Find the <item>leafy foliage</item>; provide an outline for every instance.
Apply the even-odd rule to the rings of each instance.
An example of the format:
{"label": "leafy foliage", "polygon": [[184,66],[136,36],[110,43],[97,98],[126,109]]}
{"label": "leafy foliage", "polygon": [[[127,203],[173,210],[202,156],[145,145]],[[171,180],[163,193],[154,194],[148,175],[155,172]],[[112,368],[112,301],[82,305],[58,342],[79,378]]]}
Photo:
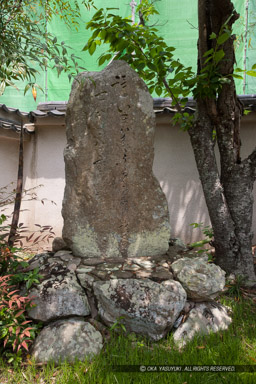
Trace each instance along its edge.
{"label": "leafy foliage", "polygon": [[[82,68],[78,64],[78,59],[73,53],[69,54],[70,47],[66,46],[64,41],[59,42],[55,36],[47,31],[47,21],[52,19],[53,14],[57,14],[69,27],[73,26],[77,28],[80,15],[80,8],[77,0],[73,1],[73,7],[68,1],[62,0],[50,0],[46,1],[42,0],[16,0],[12,1],[4,0],[0,0],[0,89],[0,96],[8,85],[17,88],[15,82],[18,80],[26,81],[25,94],[31,86],[34,98],[36,95],[35,89],[40,86],[34,82],[39,69],[44,69],[49,65],[56,69],[59,75],[62,71],[69,72],[69,79]],[[89,9],[93,4],[93,0],[83,1],[81,2]]]}
{"label": "leafy foliage", "polygon": [[0,319],[0,350],[3,355],[9,358],[9,362],[17,361],[21,354],[20,350],[24,350],[28,351],[29,345],[34,340],[36,332],[39,328],[39,325],[31,325],[32,321],[26,319],[26,310],[33,306],[33,302],[31,297],[28,297],[26,293],[20,295],[19,288],[19,284],[25,282],[27,290],[31,287],[33,283],[38,283],[40,275],[38,273],[38,269],[28,272],[24,272],[23,268],[28,266],[28,263],[24,261],[16,255],[17,249],[9,249],[4,242],[1,242],[0,247]]}
{"label": "leafy foliage", "polygon": [[10,275],[0,276],[0,313],[1,317],[0,324],[0,350],[8,349],[12,349],[13,352],[18,352],[22,348],[28,351],[28,345],[34,340],[36,327],[27,326],[33,321],[26,320],[25,311],[33,305],[31,297],[21,296],[15,286],[16,285],[10,285],[11,277]]}
{"label": "leafy foliage", "polygon": [[212,240],[214,236],[213,229],[209,226],[204,226],[204,224],[202,223],[191,223],[193,224],[189,224],[194,228],[200,228],[205,237],[205,239],[194,243],[190,244],[190,247],[201,247],[207,244],[211,243]]}
{"label": "leafy foliage", "polygon": [[92,55],[95,51],[97,47],[104,43],[109,44],[109,49],[99,57],[99,65],[103,64],[114,56],[115,60],[122,59],[129,63],[132,68],[137,71],[140,76],[147,84],[151,93],[156,92],[159,96],[164,93],[166,97],[169,93],[169,91],[164,83],[166,81],[166,77],[173,73],[172,78],[168,80],[167,86],[172,88],[171,91],[172,95],[177,96],[181,95],[185,97],[190,92],[189,81],[181,85],[181,81],[185,79],[190,79],[193,75],[191,67],[185,68],[179,61],[174,60],[173,53],[175,48],[167,46],[163,38],[157,35],[157,29],[153,27],[149,27],[136,23],[132,24],[131,19],[110,13],[111,9],[106,11],[102,8],[95,13],[92,19],[87,25],[87,29],[91,29],[93,33],[84,48]]}
{"label": "leafy foliage", "polygon": [[[36,224],[33,226],[37,229],[31,230],[23,223],[19,223],[14,241],[16,247],[19,246],[23,248],[23,250],[29,250],[37,248],[41,244],[39,243],[45,242],[49,243],[51,239],[53,239],[55,234],[52,226],[48,225],[44,225]],[[13,184],[12,182],[6,186],[0,188],[0,208],[1,212],[0,219],[0,245],[6,243],[9,235],[10,230],[10,226],[9,221],[11,215],[4,214],[4,213],[8,206],[14,202],[16,190],[12,188]],[[22,202],[35,201],[40,201],[44,205],[46,201],[52,204],[56,203],[45,198],[39,199],[36,192],[37,187],[38,188],[42,186],[41,185],[29,189],[25,189],[22,194]]]}
{"label": "leafy foliage", "polygon": [[212,245],[213,243],[214,235],[212,227],[208,226],[204,226],[204,224],[202,223],[192,223],[191,226],[196,229],[197,228],[201,230],[205,238],[202,240],[189,244],[189,247],[192,248],[196,249],[196,253],[199,255],[205,252],[208,256],[208,262],[212,262],[214,258],[211,251],[205,249],[205,245]]}
{"label": "leafy foliage", "polygon": [[[174,122],[180,124],[183,129],[187,130],[193,123],[194,116],[183,110],[189,95],[193,95],[195,98],[199,97],[214,98],[224,84],[230,82],[230,77],[221,75],[218,70],[219,64],[224,58],[225,54],[223,49],[223,45],[231,36],[231,31],[228,25],[229,19],[224,23],[218,36],[213,33],[209,38],[215,41],[215,47],[206,52],[204,66],[198,75],[193,72],[191,67],[186,67],[174,56],[175,48],[168,46],[162,37],[158,35],[158,31],[156,27],[148,26],[139,22],[134,24],[130,18],[125,18],[110,12],[114,9],[108,8],[105,10],[102,8],[96,12],[91,20],[87,25],[87,29],[89,29],[93,32],[83,49],[93,55],[97,47],[103,44],[109,44],[109,49],[98,58],[99,66],[113,59],[116,60],[121,59],[126,61],[139,75],[147,84],[150,92],[165,97],[171,97],[177,112],[174,117]],[[147,0],[142,0],[136,11],[142,14],[143,20],[147,21],[151,15],[158,13],[151,1]]]}
{"label": "leafy foliage", "polygon": [[[40,324],[32,324],[32,320],[27,320],[26,315],[26,311],[33,306],[33,302],[32,297],[28,297],[28,291],[33,284],[38,284],[40,278],[39,269],[29,270],[29,264],[19,254],[20,249],[13,247],[8,247],[6,239],[11,226],[7,224],[8,216],[2,213],[0,217],[0,351],[8,360],[8,362],[16,364],[21,361],[23,351],[28,351],[30,345],[34,339],[36,334],[40,327]],[[15,190],[11,191],[6,186],[0,190],[0,207],[2,211],[9,204],[13,202],[13,197]],[[16,242],[22,242],[22,231],[27,231],[21,222]],[[26,240],[36,242],[43,239],[41,235],[34,237],[34,232],[30,236],[26,236]],[[52,236],[51,233],[45,235],[45,231],[49,230],[50,226],[42,226],[38,225],[40,231],[46,236]],[[33,200],[35,197],[34,191],[30,196],[28,191],[26,191],[26,196]],[[20,288],[22,284],[23,293],[20,293]]]}

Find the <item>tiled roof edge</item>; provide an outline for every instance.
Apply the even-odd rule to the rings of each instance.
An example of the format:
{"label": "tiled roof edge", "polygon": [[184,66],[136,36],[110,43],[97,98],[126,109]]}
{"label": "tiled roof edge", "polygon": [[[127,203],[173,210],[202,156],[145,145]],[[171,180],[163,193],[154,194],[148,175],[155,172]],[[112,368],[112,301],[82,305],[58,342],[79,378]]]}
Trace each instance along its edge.
{"label": "tiled roof edge", "polygon": [[[36,110],[29,112],[23,112],[18,109],[8,107],[4,104],[0,104],[0,110],[3,110],[5,113],[10,114],[10,119],[1,117],[0,122],[0,127],[7,129],[12,129],[16,131],[20,131],[20,124],[22,119],[24,124],[34,122],[36,118],[43,118],[51,116],[56,117],[64,117],[65,115],[67,105],[67,101],[52,101],[48,102],[43,102],[39,103]],[[175,113],[176,109],[172,102],[172,98],[153,98],[153,102],[154,108],[155,113]],[[244,108],[248,109],[252,111],[256,111],[256,94],[252,94],[250,95],[239,95],[238,97],[244,106]],[[196,103],[193,98],[189,98],[184,109],[187,112],[192,113],[195,111]]]}

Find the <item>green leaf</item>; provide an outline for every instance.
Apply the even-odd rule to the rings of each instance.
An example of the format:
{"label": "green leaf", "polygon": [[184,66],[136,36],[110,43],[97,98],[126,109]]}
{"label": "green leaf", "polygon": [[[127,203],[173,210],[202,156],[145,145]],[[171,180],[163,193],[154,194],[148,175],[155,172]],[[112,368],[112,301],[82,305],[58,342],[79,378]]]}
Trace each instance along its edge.
{"label": "green leaf", "polygon": [[137,64],[136,62],[136,68],[138,72],[142,71],[145,67],[145,63],[144,62],[140,62]]}
{"label": "green leaf", "polygon": [[148,65],[148,68],[155,72],[157,72],[157,68],[156,67],[153,63],[150,62],[146,65]]}
{"label": "green leaf", "polygon": [[82,51],[84,51],[88,50],[88,45],[89,47],[88,43],[88,41],[84,47],[83,47]]}
{"label": "green leaf", "polygon": [[175,80],[185,80],[186,78],[186,74],[184,72],[180,72],[175,76]]}
{"label": "green leaf", "polygon": [[221,50],[217,51],[213,57],[216,64],[218,64],[223,58],[225,55],[225,53],[222,48]]}
{"label": "green leaf", "polygon": [[24,96],[29,89],[30,89],[31,85],[32,84],[27,84],[24,89]]}
{"label": "green leaf", "polygon": [[214,52],[213,48],[209,50],[204,53],[203,57],[207,57],[208,56]]}
{"label": "green leaf", "polygon": [[89,51],[90,55],[94,55],[92,54],[94,53],[96,49],[96,44],[94,40],[89,47]]}
{"label": "green leaf", "polygon": [[151,94],[154,92],[155,88],[155,86],[153,85],[148,88],[148,89]]}
{"label": "green leaf", "polygon": [[111,55],[109,54],[105,54],[107,55],[103,55],[100,57],[98,62],[99,66],[103,65],[105,62],[106,61],[110,59],[111,57]]}
{"label": "green leaf", "polygon": [[242,79],[243,81],[243,77],[241,75],[233,74],[232,73],[232,77],[238,79]]}
{"label": "green leaf", "polygon": [[162,87],[161,86],[157,86],[155,89],[156,92],[159,97],[161,96],[162,92]]}
{"label": "green leaf", "polygon": [[218,38],[217,37],[217,36],[213,31],[209,37],[211,40]]}
{"label": "green leaf", "polygon": [[226,32],[224,33],[218,37],[217,42],[218,45],[224,44],[230,37],[230,34]]}
{"label": "green leaf", "polygon": [[98,29],[94,31],[92,37],[92,39],[95,39],[100,33],[100,29]]}
{"label": "green leaf", "polygon": [[250,76],[256,77],[256,71],[252,70],[250,70],[245,73]]}
{"label": "green leaf", "polygon": [[256,65],[255,63],[252,67],[252,70],[256,69]]}

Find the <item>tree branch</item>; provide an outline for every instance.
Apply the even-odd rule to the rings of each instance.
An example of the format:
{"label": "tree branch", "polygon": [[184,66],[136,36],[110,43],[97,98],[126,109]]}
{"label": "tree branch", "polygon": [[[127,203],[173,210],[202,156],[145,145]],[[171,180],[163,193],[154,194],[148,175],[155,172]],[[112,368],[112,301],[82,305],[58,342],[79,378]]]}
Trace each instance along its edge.
{"label": "tree branch", "polygon": [[167,82],[166,78],[163,78],[163,83],[166,89],[169,93],[171,97],[175,102],[175,107],[177,108],[178,112],[183,113],[181,106],[178,99],[176,97],[173,93]]}
{"label": "tree branch", "polygon": [[11,226],[8,239],[8,245],[12,248],[15,241],[19,219],[21,202],[23,185],[23,132],[24,134],[23,127],[23,121],[21,121],[20,139],[19,148],[19,158],[18,173],[17,184],[15,202],[14,207],[14,211],[13,213]]}

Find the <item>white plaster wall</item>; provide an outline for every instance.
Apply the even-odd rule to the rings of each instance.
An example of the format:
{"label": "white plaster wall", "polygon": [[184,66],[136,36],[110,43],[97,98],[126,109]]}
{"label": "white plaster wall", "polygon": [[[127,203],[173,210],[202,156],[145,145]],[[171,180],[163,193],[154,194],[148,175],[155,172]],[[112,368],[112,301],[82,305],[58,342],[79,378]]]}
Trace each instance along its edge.
{"label": "white plaster wall", "polygon": [[[0,187],[6,186],[13,181],[17,177],[18,167],[18,157],[19,143],[17,139],[8,137],[7,138],[0,136]],[[17,137],[18,135],[14,133]]]}
{"label": "white plaster wall", "polygon": [[[168,201],[172,233],[172,237],[179,237],[187,243],[198,240],[201,236],[200,231],[192,228],[189,224],[203,222],[206,226],[210,223],[190,143],[188,134],[169,124],[169,117],[161,115],[157,119],[157,127],[155,137],[155,157],[153,170],[160,183]],[[24,172],[24,188],[28,189],[41,185],[36,191],[38,200],[46,199],[43,204],[39,201],[30,201],[22,204],[22,209],[28,209],[22,213],[20,221],[26,223],[33,231],[33,224],[49,225],[53,226],[56,236],[61,236],[63,222],[61,214],[62,202],[65,184],[63,152],[66,142],[64,126],[39,126],[30,142],[26,142],[24,152],[25,159]],[[18,160],[18,141],[0,138],[0,154],[1,174],[0,185],[2,186],[16,179]],[[246,156],[255,146],[255,122],[256,113],[246,117],[242,129],[242,156]],[[256,233],[256,219],[254,214],[253,228]],[[254,212],[256,212],[256,208],[254,203]],[[256,198],[256,190],[253,194]],[[56,205],[52,204],[52,199]],[[253,241],[256,242],[256,236]]]}
{"label": "white plaster wall", "polygon": [[[2,202],[3,197],[6,196],[4,192],[13,190],[16,186],[16,182],[18,169],[18,157],[19,143],[17,139],[18,136],[14,131],[11,139],[10,137],[7,138],[0,136],[0,188],[5,188],[0,190],[1,195],[0,198]],[[6,216],[10,215],[13,209],[13,205],[12,204],[8,206],[0,206],[0,215],[5,214]],[[15,184],[10,184],[15,181]],[[24,148],[24,152],[27,150]]]}
{"label": "white plaster wall", "polygon": [[61,214],[62,202],[65,184],[63,152],[66,142],[65,131],[65,127],[61,126],[48,127],[48,126],[38,127],[35,134],[32,138],[30,147],[27,156],[25,164],[25,172],[24,183],[26,189],[35,188],[37,199],[23,204],[24,208],[29,210],[22,214],[22,220],[30,225],[31,230],[33,230],[33,224],[50,225],[53,227],[56,236],[61,236],[63,221]]}

